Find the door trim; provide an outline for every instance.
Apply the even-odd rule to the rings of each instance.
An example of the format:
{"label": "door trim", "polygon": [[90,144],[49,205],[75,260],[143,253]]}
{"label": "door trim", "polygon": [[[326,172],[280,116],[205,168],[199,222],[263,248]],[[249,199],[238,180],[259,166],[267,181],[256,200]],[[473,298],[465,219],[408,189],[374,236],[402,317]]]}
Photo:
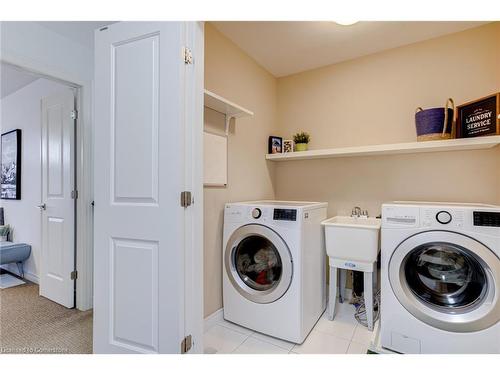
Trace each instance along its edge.
{"label": "door trim", "polygon": [[186,246],[185,267],[185,305],[184,336],[192,335],[193,345],[188,353],[203,354],[204,318],[204,279],[203,274],[204,260],[203,214],[204,210],[203,195],[203,126],[204,90],[204,22],[185,22],[186,44],[191,48],[195,62],[191,65],[185,65],[187,74],[185,82],[186,96],[185,123],[193,126],[186,126],[185,143],[186,157],[185,155],[186,166],[192,172],[186,174],[185,181],[186,191],[191,191],[194,198],[194,204],[186,209],[185,222],[185,242]]}
{"label": "door trim", "polygon": [[[275,302],[283,296],[288,290],[293,278],[293,260],[289,249],[285,241],[272,229],[266,226],[258,224],[248,224],[240,227],[233,232],[227,243],[224,256],[226,273],[235,290],[248,300],[257,303],[263,304]],[[252,235],[256,235],[264,238],[270,241],[275,247],[281,259],[282,267],[282,274],[279,281],[275,286],[268,290],[260,291],[256,291],[242,281],[234,266],[234,252],[241,241]]]}
{"label": "door trim", "polygon": [[[500,278],[494,275],[500,275],[500,259],[488,248],[477,240],[463,234],[449,231],[434,230],[418,233],[406,239],[399,244],[391,255],[388,266],[388,276],[393,293],[406,310],[418,319],[436,328],[452,332],[473,332],[487,328],[497,323],[500,315]],[[458,245],[470,251],[477,258],[484,270],[487,278],[487,289],[480,304],[472,310],[454,313],[440,311],[425,304],[416,297],[407,285],[404,269],[404,263],[406,256],[412,252],[416,247],[433,242],[449,243]]]}

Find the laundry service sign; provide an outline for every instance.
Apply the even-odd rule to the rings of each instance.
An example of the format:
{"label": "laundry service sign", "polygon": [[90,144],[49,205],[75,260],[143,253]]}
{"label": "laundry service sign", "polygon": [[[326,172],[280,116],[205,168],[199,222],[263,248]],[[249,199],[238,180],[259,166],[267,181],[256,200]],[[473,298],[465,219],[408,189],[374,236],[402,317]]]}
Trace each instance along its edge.
{"label": "laundry service sign", "polygon": [[500,127],[499,110],[500,94],[494,94],[472,102],[467,103],[457,107],[457,136],[461,138],[476,137],[486,135],[495,135],[500,134]]}

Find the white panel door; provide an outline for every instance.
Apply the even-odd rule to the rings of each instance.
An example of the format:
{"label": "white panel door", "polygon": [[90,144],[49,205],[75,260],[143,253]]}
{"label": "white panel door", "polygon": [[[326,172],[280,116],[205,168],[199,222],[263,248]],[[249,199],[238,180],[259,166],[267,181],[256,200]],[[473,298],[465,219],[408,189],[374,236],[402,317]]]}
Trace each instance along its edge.
{"label": "white panel door", "polygon": [[95,224],[94,259],[94,353],[179,353],[184,332],[184,229],[185,209],[180,206],[180,193],[184,190],[185,162],[184,115],[184,93],[185,65],[182,57],[184,32],[184,24],[180,22],[121,22],[96,31],[95,56]]}
{"label": "white panel door", "polygon": [[75,202],[71,195],[75,185],[75,161],[74,154],[75,121],[71,116],[75,101],[73,92],[69,89],[56,95],[44,98],[41,102],[42,124],[42,203],[40,207],[42,214],[42,241],[40,269],[40,295],[52,300],[68,308],[74,307],[74,281],[70,278],[75,266]]}

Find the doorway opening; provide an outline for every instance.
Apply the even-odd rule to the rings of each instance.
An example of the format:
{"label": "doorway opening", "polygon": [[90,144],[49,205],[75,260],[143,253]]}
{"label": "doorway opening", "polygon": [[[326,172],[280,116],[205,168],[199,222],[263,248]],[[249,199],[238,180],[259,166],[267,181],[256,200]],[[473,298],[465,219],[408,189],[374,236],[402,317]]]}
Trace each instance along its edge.
{"label": "doorway opening", "polygon": [[[86,221],[85,212],[79,212],[78,195],[81,187],[80,128],[78,114],[81,104],[81,86],[77,84],[2,61],[1,66],[1,134],[16,134],[16,140],[2,136],[2,195],[3,231],[6,235],[2,244],[0,296],[2,303],[0,309],[1,332],[0,351],[4,353],[92,353],[92,311],[81,297],[92,293],[76,278],[92,279],[92,269],[78,260],[83,258],[91,264],[91,250],[79,247],[79,236],[91,236],[91,226],[85,226],[85,233],[80,233],[79,221]],[[13,196],[8,190],[14,184],[19,193]]]}

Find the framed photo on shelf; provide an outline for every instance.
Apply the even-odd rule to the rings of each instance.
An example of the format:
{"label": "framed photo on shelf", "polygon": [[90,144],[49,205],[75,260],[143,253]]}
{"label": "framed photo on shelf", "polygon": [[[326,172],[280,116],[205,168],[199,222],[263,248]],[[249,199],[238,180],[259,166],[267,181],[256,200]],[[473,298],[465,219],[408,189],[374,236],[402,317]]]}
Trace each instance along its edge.
{"label": "framed photo on shelf", "polygon": [[21,200],[21,130],[17,129],[1,134],[1,160],[0,189],[0,198],[2,199]]}
{"label": "framed photo on shelf", "polygon": [[283,152],[286,153],[293,152],[294,150],[294,141],[292,140],[284,140],[283,143]]}
{"label": "framed photo on shelf", "polygon": [[283,151],[283,139],[280,137],[274,136],[270,136],[268,142],[268,153],[271,154],[282,153]]}

